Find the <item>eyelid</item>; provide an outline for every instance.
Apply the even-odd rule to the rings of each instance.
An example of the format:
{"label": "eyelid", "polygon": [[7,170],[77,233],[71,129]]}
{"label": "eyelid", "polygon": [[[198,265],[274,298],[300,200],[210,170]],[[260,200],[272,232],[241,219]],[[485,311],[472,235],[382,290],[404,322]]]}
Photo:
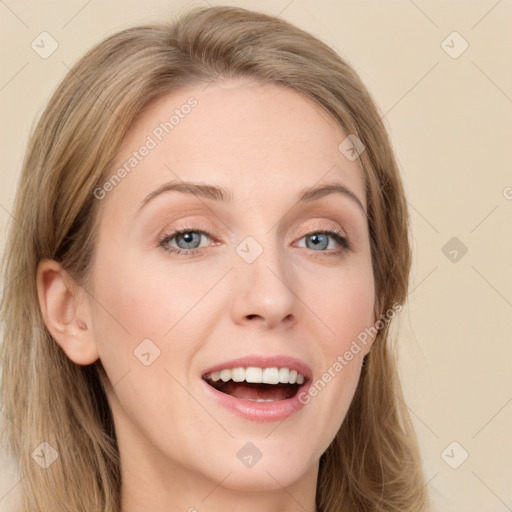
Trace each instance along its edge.
{"label": "eyelid", "polygon": [[[191,222],[190,224],[186,222],[170,228],[159,238],[167,237],[171,235],[175,236],[183,232],[192,231],[204,234],[211,239],[213,238],[211,234],[212,228],[199,222]],[[301,238],[308,235],[325,231],[338,234],[346,239],[347,237],[345,230],[330,225],[313,226],[302,228],[299,230],[298,234]],[[222,241],[219,237],[215,237],[218,241]]]}
{"label": "eyelid", "polygon": [[[165,247],[169,242],[181,234],[188,232],[194,232],[204,236],[212,241],[216,241],[215,245],[219,245],[219,239],[210,234],[210,228],[199,223],[193,224],[184,223],[166,231],[163,235],[159,237],[158,247],[169,253],[199,256],[206,247],[187,249],[183,249],[175,247],[171,249]],[[295,242],[303,239],[304,237],[319,233],[328,234],[336,243],[339,249],[327,251],[313,251],[318,257],[327,256],[339,256],[343,253],[353,251],[353,246],[343,229],[330,225],[303,227],[294,238]]]}
{"label": "eyelid", "polygon": [[[171,228],[165,231],[159,238],[160,242],[167,239],[171,239],[184,233],[189,232],[193,232],[201,234],[205,236],[211,240],[216,240],[220,241],[221,239],[215,238],[211,235],[211,231],[209,227],[203,226],[199,224],[183,224]],[[196,251],[199,249],[193,249]]]}
{"label": "eyelid", "polygon": [[311,226],[304,228],[299,229],[299,236],[304,236],[323,231],[328,232],[335,232],[345,237],[347,236],[344,230],[340,228],[336,227],[331,224],[326,224],[318,226]]}
{"label": "eyelid", "polygon": [[[341,248],[340,252],[347,251],[353,251],[354,248],[352,243],[343,229],[336,227],[332,225],[325,225],[316,227],[304,228],[299,232],[300,240],[306,236],[318,233],[325,233],[331,236]],[[320,254],[323,252],[327,254],[335,254],[327,251],[315,251]]]}

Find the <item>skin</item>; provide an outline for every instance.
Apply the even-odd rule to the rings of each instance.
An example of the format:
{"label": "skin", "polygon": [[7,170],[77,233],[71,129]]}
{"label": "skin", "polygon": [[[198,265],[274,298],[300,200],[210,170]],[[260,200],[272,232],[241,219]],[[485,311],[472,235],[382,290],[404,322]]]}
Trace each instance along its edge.
{"label": "skin", "polygon": [[[337,148],[347,136],[321,108],[290,89],[238,80],[217,81],[207,87],[190,87],[159,98],[144,111],[133,126],[118,155],[116,165],[122,165],[156,127],[193,94],[199,104],[101,202],[96,255],[87,290],[75,285],[55,261],[45,260],[39,264],[37,279],[40,304],[46,325],[67,356],[77,364],[89,364],[100,358],[109,379],[106,383],[120,448],[123,480],[121,512],[185,510],[212,511],[314,511],[319,458],[332,441],[345,416],[358,383],[363,357],[371,349],[371,341],[305,407],[282,422],[257,422],[239,417],[215,403],[204,392],[201,376],[212,365],[247,355],[291,355],[311,365],[314,380],[319,379],[365,328],[375,324],[374,287],[366,213],[350,197],[335,192],[310,203],[297,204],[296,197],[303,188],[333,182],[342,183],[356,195],[366,210],[363,174],[358,161],[349,161]],[[158,196],[137,211],[147,194],[171,180],[195,181],[229,188],[233,201],[222,202],[173,191]],[[194,255],[166,253],[157,241],[183,224],[207,231]],[[354,248],[346,251],[331,237],[327,248],[316,248],[302,231],[320,233],[329,226],[342,231]],[[252,236],[264,251],[253,263],[247,263],[235,249],[248,236]],[[148,337],[161,354],[147,367],[134,354],[134,350]],[[236,454],[247,442],[253,443],[263,456],[252,468],[243,466]],[[186,241],[175,239],[167,245],[186,247]]]}

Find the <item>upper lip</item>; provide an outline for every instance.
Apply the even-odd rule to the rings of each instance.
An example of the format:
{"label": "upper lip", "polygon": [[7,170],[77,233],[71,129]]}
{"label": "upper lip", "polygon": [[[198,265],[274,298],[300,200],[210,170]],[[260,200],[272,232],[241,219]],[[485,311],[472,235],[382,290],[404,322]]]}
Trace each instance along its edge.
{"label": "upper lip", "polygon": [[273,357],[266,356],[250,355],[227,361],[217,364],[205,370],[202,375],[204,377],[212,372],[241,367],[244,368],[250,367],[265,368],[271,368],[275,367],[280,368],[287,368],[291,370],[295,370],[304,376],[306,380],[312,380],[312,371],[309,365],[297,358],[284,355],[272,356]]}

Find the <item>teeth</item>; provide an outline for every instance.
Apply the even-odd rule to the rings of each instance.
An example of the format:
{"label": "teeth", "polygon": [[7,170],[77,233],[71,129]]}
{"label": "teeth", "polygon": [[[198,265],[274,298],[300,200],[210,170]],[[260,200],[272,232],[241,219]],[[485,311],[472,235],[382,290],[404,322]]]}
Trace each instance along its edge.
{"label": "teeth", "polygon": [[266,368],[263,370],[262,381],[263,383],[270,384],[278,384],[279,382],[279,369],[274,367],[272,368]]}
{"label": "teeth", "polygon": [[246,372],[244,368],[235,368],[231,370],[231,379],[235,382],[242,382],[244,381],[246,376]]}
{"label": "teeth", "polygon": [[226,369],[213,372],[209,375],[209,379],[214,382],[221,380],[224,382],[231,380],[235,382],[259,383],[270,384],[276,384],[280,383],[287,384],[295,384],[302,385],[305,381],[305,377],[296,371],[285,367],[281,368],[273,367],[269,368],[247,367],[248,368],[236,367],[238,368]]}
{"label": "teeth", "polygon": [[249,383],[262,383],[262,376],[263,372],[261,368],[254,367],[250,367],[246,369],[245,381]]}
{"label": "teeth", "polygon": [[289,383],[289,376],[290,372],[288,368],[281,368],[279,371],[279,382],[281,383],[285,383],[285,384]]}

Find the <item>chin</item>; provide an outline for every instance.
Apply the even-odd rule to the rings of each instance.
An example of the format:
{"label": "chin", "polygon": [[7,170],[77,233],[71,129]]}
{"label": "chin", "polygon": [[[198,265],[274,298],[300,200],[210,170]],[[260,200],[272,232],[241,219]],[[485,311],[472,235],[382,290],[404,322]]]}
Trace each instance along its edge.
{"label": "chin", "polygon": [[235,441],[235,448],[219,448],[215,457],[221,459],[219,464],[214,464],[216,471],[212,472],[212,464],[203,469],[210,479],[216,482],[222,481],[222,486],[228,489],[240,491],[266,491],[277,490],[290,486],[304,477],[311,471],[316,472],[321,454],[305,452],[303,441],[297,441],[292,448],[289,444],[283,444],[283,439],[278,436],[272,441],[262,439],[251,442]]}

